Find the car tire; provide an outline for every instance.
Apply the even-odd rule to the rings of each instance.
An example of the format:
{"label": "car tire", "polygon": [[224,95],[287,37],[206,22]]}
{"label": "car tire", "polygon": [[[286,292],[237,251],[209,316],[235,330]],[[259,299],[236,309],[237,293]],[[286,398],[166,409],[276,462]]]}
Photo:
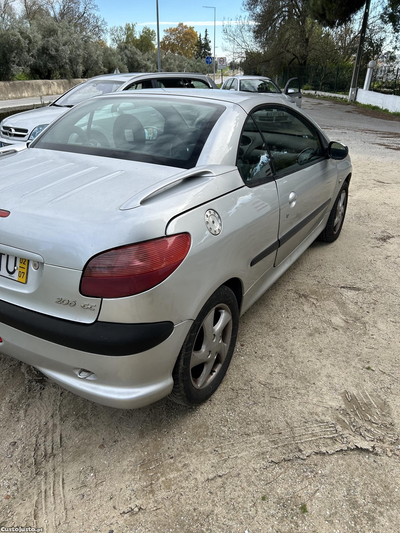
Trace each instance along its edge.
{"label": "car tire", "polygon": [[341,232],[345,217],[347,207],[348,197],[348,181],[344,182],[335,202],[332,209],[325,228],[321,234],[319,235],[318,240],[325,242],[331,243],[335,241],[339,236]]}
{"label": "car tire", "polygon": [[238,302],[232,290],[225,286],[221,286],[206,302],[192,326],[183,345],[173,371],[174,386],[170,398],[177,403],[188,406],[194,406],[207,401],[220,385],[226,373],[234,351],[238,332],[239,314]]}

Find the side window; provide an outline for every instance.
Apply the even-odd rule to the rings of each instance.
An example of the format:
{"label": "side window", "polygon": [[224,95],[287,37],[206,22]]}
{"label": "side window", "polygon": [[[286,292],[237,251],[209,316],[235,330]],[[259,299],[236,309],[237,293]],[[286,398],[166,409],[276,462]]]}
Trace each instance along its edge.
{"label": "side window", "polygon": [[233,79],[229,79],[227,80],[226,80],[221,88],[225,90],[229,90],[231,87]]}
{"label": "side window", "polygon": [[208,82],[198,79],[188,79],[187,87],[191,88],[206,89],[210,89],[210,86],[206,83]]}
{"label": "side window", "polygon": [[142,80],[142,81],[134,83],[125,89],[126,90],[134,90],[149,89],[153,88],[151,80]]}
{"label": "side window", "polygon": [[184,80],[181,78],[169,78],[165,77],[167,78],[161,78],[156,80],[157,82],[157,86],[161,88],[185,88]]}
{"label": "side window", "polygon": [[267,106],[255,111],[252,115],[263,136],[272,158],[273,166],[275,171],[278,176],[297,171],[303,166],[321,159],[324,155],[321,143],[317,132],[313,125],[303,117],[292,111],[280,106]]}
{"label": "side window", "polygon": [[238,81],[237,79],[233,79],[232,81],[232,85],[231,85],[230,89],[233,90],[237,91],[238,89]]}
{"label": "side window", "polygon": [[237,166],[244,182],[249,186],[253,186],[271,180],[272,178],[272,171],[269,152],[266,148],[260,132],[252,118],[248,117],[245,123],[241,136],[238,151]]}

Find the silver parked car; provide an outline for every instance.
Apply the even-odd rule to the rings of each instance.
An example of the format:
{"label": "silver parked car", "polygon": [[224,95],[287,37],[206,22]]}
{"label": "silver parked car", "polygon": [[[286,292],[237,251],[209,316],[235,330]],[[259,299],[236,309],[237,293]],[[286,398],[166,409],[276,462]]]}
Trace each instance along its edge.
{"label": "silver parked car", "polygon": [[192,73],[166,72],[168,73],[138,73],[114,74],[98,76],[76,86],[57,99],[48,106],[15,114],[4,119],[0,124],[0,147],[34,140],[36,136],[57,118],[63,114],[70,108],[87,99],[117,91],[160,88],[187,88],[218,89],[211,77],[202,74]]}
{"label": "silver parked car", "polygon": [[302,95],[298,78],[292,78],[288,80],[283,91],[268,77],[244,75],[237,75],[226,79],[220,88],[224,90],[229,90],[249,92],[257,93],[278,94],[285,95],[290,102],[295,104],[301,108],[302,99]]}
{"label": "silver parked car", "polygon": [[142,91],[101,96],[77,105],[42,132],[28,148],[20,146],[0,148],[0,351],[36,367],[47,376],[74,393],[106,405],[123,408],[141,407],[168,395],[181,404],[194,405],[206,401],[219,386],[230,364],[237,338],[239,318],[317,238],[332,243],[342,230],[352,169],[346,146],[330,141],[309,116],[277,97],[192,89],[187,91]]}

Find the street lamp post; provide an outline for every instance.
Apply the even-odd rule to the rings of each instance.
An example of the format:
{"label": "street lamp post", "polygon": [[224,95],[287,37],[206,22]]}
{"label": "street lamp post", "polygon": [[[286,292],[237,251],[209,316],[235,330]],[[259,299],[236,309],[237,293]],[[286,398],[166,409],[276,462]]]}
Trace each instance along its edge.
{"label": "street lamp post", "polygon": [[215,68],[216,60],[216,7],[212,6],[203,6],[203,8],[207,8],[215,10],[214,11],[214,48],[213,46],[214,50],[213,55],[214,55],[213,60],[213,78],[215,82],[216,72],[216,66]]}
{"label": "street lamp post", "polygon": [[156,0],[156,8],[157,28],[157,48],[158,68],[158,72],[161,72],[161,64],[160,45],[160,40],[159,21],[159,9],[158,0]]}

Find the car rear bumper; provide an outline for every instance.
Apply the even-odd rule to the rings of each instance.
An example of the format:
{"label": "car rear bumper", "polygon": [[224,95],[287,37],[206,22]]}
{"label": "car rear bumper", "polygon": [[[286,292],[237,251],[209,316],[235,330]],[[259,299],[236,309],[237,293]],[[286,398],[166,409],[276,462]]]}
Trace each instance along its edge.
{"label": "car rear bumper", "polygon": [[138,324],[103,322],[83,323],[71,321],[38,313],[0,300],[0,324],[6,324],[31,335],[66,347],[100,355],[119,356],[136,354],[151,349],[164,341],[172,334],[174,327],[173,323],[168,321],[153,323],[142,323]]}
{"label": "car rear bumper", "polygon": [[184,341],[193,321],[185,321],[173,327],[171,334],[164,341],[148,350],[118,357],[93,353],[67,347],[35,336],[0,322],[0,352],[33,366],[61,386],[78,395],[95,402],[115,408],[139,408],[150,404],[168,395],[173,388],[172,371]]}

